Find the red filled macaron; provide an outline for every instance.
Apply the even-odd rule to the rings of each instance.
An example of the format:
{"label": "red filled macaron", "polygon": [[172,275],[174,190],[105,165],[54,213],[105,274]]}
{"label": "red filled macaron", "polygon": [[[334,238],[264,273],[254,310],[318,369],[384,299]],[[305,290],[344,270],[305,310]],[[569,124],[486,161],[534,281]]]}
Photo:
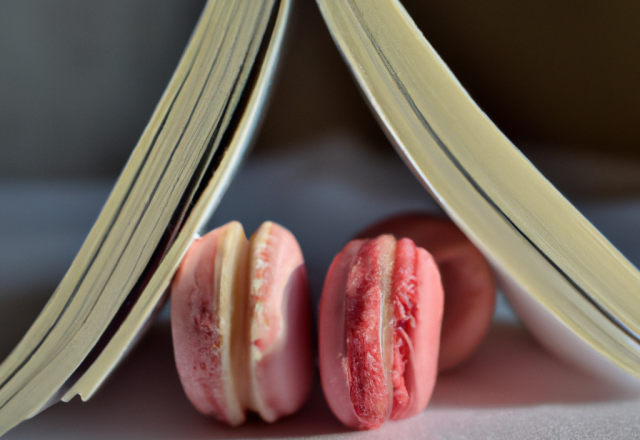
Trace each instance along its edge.
{"label": "red filled macaron", "polygon": [[329,405],[336,416],[347,426],[362,429],[375,429],[388,419],[401,419],[420,413],[427,404],[436,381],[438,348],[443,307],[443,292],[438,269],[432,256],[408,239],[397,240],[392,235],[383,235],[377,238],[351,241],[334,260],[326,277],[319,309],[319,355],[322,386]]}
{"label": "red filled macaron", "polygon": [[248,242],[240,223],[232,222],[211,232],[192,243],[171,285],[171,308],[174,349],[177,368],[184,389],[190,401],[201,412],[233,425],[244,423],[246,410],[257,412],[265,421],[272,422],[299,409],[306,400],[313,382],[313,356],[312,351],[310,305],[304,261],[298,243],[290,232],[277,224],[265,222]]}

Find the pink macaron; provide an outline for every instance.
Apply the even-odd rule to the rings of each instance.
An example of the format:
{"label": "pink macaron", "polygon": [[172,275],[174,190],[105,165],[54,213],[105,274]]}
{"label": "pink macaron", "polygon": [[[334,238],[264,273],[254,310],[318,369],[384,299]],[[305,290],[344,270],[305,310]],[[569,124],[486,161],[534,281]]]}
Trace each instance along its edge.
{"label": "pink macaron", "polygon": [[401,419],[415,415],[425,408],[429,400],[436,380],[438,349],[443,308],[443,291],[437,266],[431,255],[408,239],[397,240],[392,235],[383,235],[378,238],[352,241],[335,257],[326,277],[319,309],[319,357],[322,386],[329,405],[336,416],[347,426],[360,429],[376,429],[387,419]]}
{"label": "pink macaron", "polygon": [[314,371],[312,350],[310,304],[304,260],[297,241],[287,229],[266,221],[248,241],[240,224],[231,222],[196,240],[189,249],[171,285],[171,313],[174,349],[177,368],[185,393],[194,406],[201,412],[233,425],[244,423],[246,411],[255,411],[268,423],[294,412],[303,405],[311,389]]}
{"label": "pink macaron", "polygon": [[381,234],[392,234],[397,238],[408,237],[432,255],[439,269],[445,294],[445,302],[441,333],[439,361],[439,372],[457,367],[469,358],[481,343],[489,328],[492,319],[496,298],[496,286],[493,272],[483,255],[451,220],[427,214],[411,213],[394,216],[376,223],[359,234],[360,238],[376,237]]}

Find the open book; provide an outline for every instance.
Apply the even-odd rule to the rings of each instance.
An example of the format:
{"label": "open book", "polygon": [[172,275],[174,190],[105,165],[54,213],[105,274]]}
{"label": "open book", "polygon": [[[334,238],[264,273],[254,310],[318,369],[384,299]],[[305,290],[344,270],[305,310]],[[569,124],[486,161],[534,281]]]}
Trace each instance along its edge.
{"label": "open book", "polygon": [[[178,68],[102,212],[69,271],[33,326],[0,368],[0,435],[52,403],[78,395],[89,398],[135,341],[153,315],[182,256],[225,191],[255,129],[274,70],[290,6],[288,0],[209,0]],[[492,261],[513,291],[520,291],[593,348],[630,374],[640,377],[640,306],[634,297],[640,290],[640,273],[552,187],[483,114],[452,75],[396,0],[317,0],[327,23],[367,99],[405,161],[445,210]]]}
{"label": "open book", "polygon": [[336,43],[378,118],[403,159],[449,215],[492,262],[503,280],[502,285],[519,315],[548,346],[580,363],[593,362],[592,368],[609,375],[609,363],[590,354],[599,353],[633,376],[640,376],[640,274],[532,165],[476,105],[426,40],[397,0],[317,0]]}

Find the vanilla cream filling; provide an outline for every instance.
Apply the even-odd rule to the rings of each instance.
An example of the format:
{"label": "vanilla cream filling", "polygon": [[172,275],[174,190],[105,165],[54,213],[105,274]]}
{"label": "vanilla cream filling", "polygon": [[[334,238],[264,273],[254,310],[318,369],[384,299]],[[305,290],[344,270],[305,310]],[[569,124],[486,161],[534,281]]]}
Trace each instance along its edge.
{"label": "vanilla cream filling", "polygon": [[393,337],[395,324],[393,303],[392,302],[392,283],[395,258],[396,243],[394,239],[393,245],[386,247],[380,257],[382,270],[380,283],[381,299],[381,309],[379,329],[379,338],[381,346],[381,352],[384,368],[384,372],[387,385],[389,401],[388,412],[386,416],[388,418],[393,408],[393,398],[394,392],[392,376],[394,348]]}

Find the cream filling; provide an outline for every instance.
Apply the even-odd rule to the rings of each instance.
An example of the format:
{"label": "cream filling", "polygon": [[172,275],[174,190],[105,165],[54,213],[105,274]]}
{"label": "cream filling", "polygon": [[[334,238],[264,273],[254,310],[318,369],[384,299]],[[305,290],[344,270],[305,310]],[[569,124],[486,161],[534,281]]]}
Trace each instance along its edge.
{"label": "cream filling", "polygon": [[381,271],[381,309],[379,329],[380,333],[381,354],[383,359],[384,371],[388,391],[389,403],[389,411],[385,418],[388,418],[393,408],[393,398],[394,392],[392,376],[394,347],[394,343],[393,339],[395,326],[394,311],[392,300],[392,285],[396,244],[395,239],[393,244],[385,249],[380,257]]}
{"label": "cream filling", "polygon": [[220,240],[221,251],[216,255],[217,263],[216,280],[220,279],[221,305],[220,310],[221,332],[224,336],[229,335],[223,359],[225,393],[227,397],[228,416],[231,424],[238,424],[244,422],[246,409],[257,412],[266,420],[270,420],[271,410],[263,401],[256,375],[256,367],[265,354],[254,343],[263,333],[265,327],[269,325],[264,302],[254,302],[251,294],[259,292],[265,280],[253,275],[258,271],[266,269],[269,264],[264,258],[272,224],[266,221],[256,232],[249,242],[246,238],[241,225],[234,222],[234,228],[229,230]]}

